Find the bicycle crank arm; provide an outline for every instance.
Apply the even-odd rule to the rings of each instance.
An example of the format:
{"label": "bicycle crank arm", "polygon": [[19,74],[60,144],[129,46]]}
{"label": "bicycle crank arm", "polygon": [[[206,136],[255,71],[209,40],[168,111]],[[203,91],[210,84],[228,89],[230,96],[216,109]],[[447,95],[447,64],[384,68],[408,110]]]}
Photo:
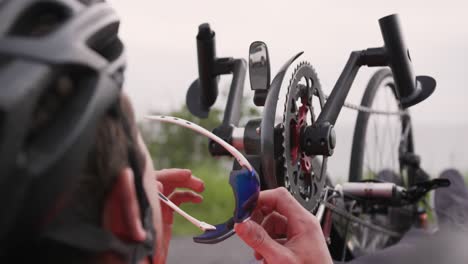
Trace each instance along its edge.
{"label": "bicycle crank arm", "polygon": [[[245,127],[239,127],[222,125],[218,127],[213,130],[213,134],[214,134],[222,139],[227,142],[239,151],[244,151],[246,155],[260,155],[260,129],[261,119],[253,119],[248,121]],[[210,153],[214,156],[227,156],[231,155],[228,151],[215,141],[211,140],[210,139],[209,148]]]}

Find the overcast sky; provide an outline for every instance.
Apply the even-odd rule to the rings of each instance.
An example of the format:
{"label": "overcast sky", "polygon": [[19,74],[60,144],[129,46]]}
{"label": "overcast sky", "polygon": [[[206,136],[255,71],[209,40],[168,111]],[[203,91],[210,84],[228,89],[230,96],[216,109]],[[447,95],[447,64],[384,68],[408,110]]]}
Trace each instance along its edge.
{"label": "overcast sky", "polygon": [[[416,74],[433,76],[438,84],[435,93],[427,100],[412,108],[417,152],[422,155],[423,167],[436,174],[448,166],[454,166],[464,171],[468,170],[468,60],[468,1],[379,1],[375,0],[357,1],[270,1],[238,0],[232,1],[210,0],[182,1],[129,0],[110,0],[122,18],[121,35],[126,44],[129,60],[126,89],[132,98],[139,117],[151,110],[166,111],[179,108],[185,101],[185,94],[188,87],[198,74],[195,37],[199,23],[208,22],[216,32],[217,56],[247,57],[249,44],[257,39],[268,43],[273,75],[296,51],[306,51],[301,59],[310,61],[317,71],[324,91],[329,94],[351,51],[380,46],[383,42],[378,23],[378,18],[394,13],[400,13],[403,30],[414,64]],[[337,122],[338,147],[329,167],[333,175],[345,175],[348,167],[352,133],[356,116],[355,112],[343,109]],[[366,83],[374,69],[362,68],[348,98],[351,103],[359,103]],[[222,78],[220,88],[226,88],[229,78]],[[249,94],[248,77],[244,95]]]}
{"label": "overcast sky", "polygon": [[[436,78],[438,84],[435,92],[427,101],[413,108],[415,120],[426,123],[455,122],[468,123],[468,13],[467,1],[310,1],[266,1],[238,0],[234,1],[204,0],[190,1],[110,0],[122,18],[121,35],[127,46],[129,61],[126,89],[134,101],[139,116],[152,109],[162,111],[176,108],[185,102],[186,89],[197,76],[197,69],[195,37],[199,23],[208,22],[216,32],[217,52],[219,56],[247,57],[249,43],[256,40],[262,40],[268,43],[273,74],[290,57],[297,51],[306,51],[302,58],[311,62],[317,70],[324,90],[329,94],[351,51],[383,45],[377,19],[392,13],[399,13],[407,43],[411,51],[416,73],[430,75]],[[363,88],[373,69],[364,68],[359,74],[357,81],[350,94],[349,101],[359,103]],[[339,118],[346,122],[353,119],[345,115]],[[245,95],[249,89],[247,85]]]}

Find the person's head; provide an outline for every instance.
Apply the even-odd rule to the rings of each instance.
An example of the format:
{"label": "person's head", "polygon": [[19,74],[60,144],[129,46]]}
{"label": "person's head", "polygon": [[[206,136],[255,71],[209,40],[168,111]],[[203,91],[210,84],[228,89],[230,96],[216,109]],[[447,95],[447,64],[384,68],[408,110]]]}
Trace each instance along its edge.
{"label": "person's head", "polygon": [[[152,162],[138,133],[130,104],[121,91],[125,62],[122,44],[117,36],[119,21],[114,12],[107,4],[94,0],[5,0],[0,2],[0,181],[0,200],[3,206],[0,221],[0,255],[23,252],[22,247],[36,247],[39,243],[42,257],[59,252],[64,257],[75,256],[67,260],[111,255],[100,253],[112,251],[116,257],[140,257],[151,253],[154,236],[149,203],[153,205],[153,214],[159,214],[158,200],[147,196],[157,192],[152,175]],[[61,250],[48,252],[45,246]]]}
{"label": "person's head", "polygon": [[[87,262],[94,260],[100,263],[107,263],[122,260],[121,250],[110,245],[105,246],[105,239],[110,233],[120,241],[133,245],[144,244],[143,251],[137,254],[139,258],[152,251],[154,235],[151,228],[155,226],[159,238],[162,237],[159,203],[156,197],[158,185],[154,177],[154,171],[152,161],[147,149],[138,132],[132,108],[127,96],[121,95],[117,104],[98,122],[95,139],[87,156],[78,181],[72,191],[71,198],[66,207],[51,225],[51,234],[46,237],[53,242],[61,242],[58,246],[64,254],[51,254],[49,250],[57,250],[56,246],[46,245],[46,252],[42,246],[39,250],[44,251],[42,255],[49,260],[65,261],[70,254],[76,254],[77,250],[81,250],[90,239],[96,243],[100,243],[103,250],[83,252],[80,256]],[[76,229],[84,225],[90,227],[101,228],[98,233],[87,233],[85,228],[82,235],[74,233],[70,234],[70,229]],[[152,214],[155,217],[147,219],[148,213],[142,212],[141,208],[149,208],[149,204],[142,206],[141,201],[151,202]],[[153,220],[152,222],[145,227],[144,222]],[[77,238],[84,242],[76,242]]]}

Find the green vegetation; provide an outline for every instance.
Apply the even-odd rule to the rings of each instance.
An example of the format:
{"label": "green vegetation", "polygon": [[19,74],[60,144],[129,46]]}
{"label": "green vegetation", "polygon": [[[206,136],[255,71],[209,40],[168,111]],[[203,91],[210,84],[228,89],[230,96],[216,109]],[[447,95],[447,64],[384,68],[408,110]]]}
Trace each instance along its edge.
{"label": "green vegetation", "polygon": [[[191,130],[175,125],[160,123],[143,123],[139,126],[155,164],[155,168],[169,168],[173,167],[184,168],[192,168],[201,163],[214,162],[208,151],[208,140],[204,137]],[[198,124],[206,129],[211,130],[220,124],[221,120],[221,112],[216,109],[212,109],[208,118],[204,119],[193,117],[185,106],[181,110],[168,113],[163,113],[171,116],[175,116]]]}
{"label": "green vegetation", "polygon": [[[225,221],[232,216],[232,213],[234,209],[234,201],[232,191],[228,182],[229,170],[221,168],[220,166],[206,163],[192,168],[193,174],[203,179],[206,187],[203,194],[204,200],[202,204],[185,204],[180,207],[198,219],[211,224],[217,224]],[[190,235],[199,234],[201,231],[179,215],[176,214],[174,224],[174,235]]]}
{"label": "green vegetation", "polygon": [[[202,204],[185,204],[180,207],[202,221],[212,224],[217,224],[223,222],[232,216],[234,208],[234,201],[232,191],[228,181],[232,160],[228,158],[224,159],[213,158],[208,151],[208,140],[204,137],[199,135],[195,132],[178,126],[168,124],[156,123],[145,123],[140,123],[140,128],[145,141],[153,158],[154,163],[156,169],[168,168],[184,168],[192,170],[193,174],[202,179],[205,183],[205,190],[203,194],[204,200]],[[221,124],[222,112],[217,109],[212,109],[207,119],[199,119],[190,114],[185,105],[179,110],[165,114],[185,119],[198,124],[207,129],[211,130]],[[182,217],[176,214],[174,225],[174,235],[194,235],[200,233],[199,229],[195,227]],[[254,116],[259,114],[255,108],[246,107],[243,112],[243,116]]]}

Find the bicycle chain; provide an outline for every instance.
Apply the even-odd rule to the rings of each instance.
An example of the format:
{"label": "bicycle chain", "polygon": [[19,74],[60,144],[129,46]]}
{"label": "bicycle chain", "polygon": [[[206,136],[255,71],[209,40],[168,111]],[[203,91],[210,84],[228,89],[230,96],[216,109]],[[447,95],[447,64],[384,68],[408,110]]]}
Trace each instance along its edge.
{"label": "bicycle chain", "polygon": [[[409,116],[409,112],[405,110],[406,111],[390,111],[376,110],[369,107],[358,105],[347,102],[346,101],[343,105],[344,107],[358,111],[364,112],[372,114],[383,115],[392,115]],[[329,95],[324,95],[326,101],[327,99],[328,101]]]}
{"label": "bicycle chain", "polygon": [[[389,236],[400,238],[402,234],[371,223],[367,221],[361,219],[353,215],[345,210],[338,207],[326,201],[320,201],[325,207],[329,209],[333,212],[345,218],[375,231],[383,233]],[[360,105],[353,104],[345,101],[343,105],[344,107],[361,112],[365,112],[370,114],[383,115],[390,115],[409,116],[408,110],[392,111],[388,111],[378,110],[368,107]],[[330,95],[324,94],[325,101],[327,101]]]}
{"label": "bicycle chain", "polygon": [[366,227],[375,231],[383,233],[389,236],[395,237],[399,238],[402,235],[399,233],[371,223],[363,220],[334,205],[330,203],[325,201],[321,201],[322,204],[333,212],[347,219],[362,225]]}

